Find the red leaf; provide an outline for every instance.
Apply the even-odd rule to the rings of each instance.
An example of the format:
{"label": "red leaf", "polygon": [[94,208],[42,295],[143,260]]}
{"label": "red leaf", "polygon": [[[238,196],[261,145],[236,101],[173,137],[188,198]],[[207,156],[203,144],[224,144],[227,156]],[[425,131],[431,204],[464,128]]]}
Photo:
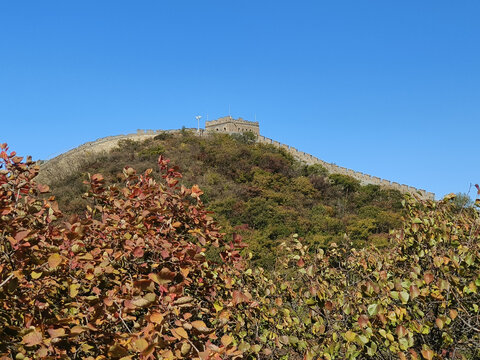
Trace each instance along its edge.
{"label": "red leaf", "polygon": [[100,174],[93,174],[91,178],[92,182],[100,182],[104,180],[104,177]]}
{"label": "red leaf", "polygon": [[30,230],[26,230],[18,232],[15,236],[15,240],[18,242],[22,240],[26,237],[27,237],[30,232]]}
{"label": "red leaf", "polygon": [[325,301],[325,308],[330,311],[333,309],[333,303],[331,301],[327,301],[326,303]]}
{"label": "red leaf", "polygon": [[425,273],[424,276],[424,280],[426,284],[430,284],[434,279],[434,275],[431,273]]}
{"label": "red leaf", "polygon": [[136,247],[133,251],[133,255],[136,257],[143,257],[144,253],[144,251],[142,247]]}
{"label": "red leaf", "polygon": [[359,325],[363,328],[365,328],[368,324],[369,320],[368,316],[364,315],[361,315],[358,320]]}
{"label": "red leaf", "polygon": [[232,292],[232,301],[234,305],[240,304],[240,303],[244,302],[248,302],[249,298],[244,294],[240,291],[236,290]]}
{"label": "red leaf", "polygon": [[43,333],[37,332],[35,329],[34,331],[29,333],[24,336],[23,335],[22,342],[27,346],[33,346],[41,344],[43,339],[42,334]]}

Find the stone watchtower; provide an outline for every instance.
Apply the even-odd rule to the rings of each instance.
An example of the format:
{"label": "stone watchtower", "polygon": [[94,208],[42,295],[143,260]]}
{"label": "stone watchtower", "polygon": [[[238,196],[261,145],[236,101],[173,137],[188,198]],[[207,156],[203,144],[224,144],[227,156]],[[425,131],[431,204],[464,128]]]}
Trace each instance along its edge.
{"label": "stone watchtower", "polygon": [[230,116],[226,116],[212,121],[206,121],[205,126],[205,130],[211,132],[234,133],[238,133],[251,132],[257,135],[260,135],[258,122],[248,121],[241,118],[235,119]]}

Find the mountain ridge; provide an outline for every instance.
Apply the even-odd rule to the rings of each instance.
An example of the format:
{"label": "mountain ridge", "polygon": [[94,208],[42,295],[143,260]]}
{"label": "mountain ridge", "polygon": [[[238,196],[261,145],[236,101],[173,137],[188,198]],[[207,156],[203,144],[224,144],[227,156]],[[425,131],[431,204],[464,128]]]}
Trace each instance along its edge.
{"label": "mountain ridge", "polygon": [[[144,130],[140,129],[135,133],[123,135],[109,136],[85,143],[77,147],[46,161],[41,164],[40,171],[38,178],[40,182],[47,182],[47,179],[52,176],[58,177],[67,176],[75,171],[84,159],[87,156],[104,151],[108,151],[116,147],[121,140],[125,140],[142,141],[156,136],[163,133],[170,134],[186,130],[198,136],[207,136],[212,133],[203,129],[185,128],[184,129],[158,130]],[[422,189],[418,189],[411,186],[391,181],[336,165],[322,160],[310,154],[300,151],[295,148],[266,137],[259,134],[256,138],[256,142],[275,146],[284,149],[292,155],[298,160],[308,165],[318,164],[322,166],[331,174],[339,174],[349,176],[359,181],[363,185],[378,185],[382,187],[394,189],[404,194],[413,194],[422,199],[435,200],[435,194]],[[230,134],[232,132],[224,132]]]}

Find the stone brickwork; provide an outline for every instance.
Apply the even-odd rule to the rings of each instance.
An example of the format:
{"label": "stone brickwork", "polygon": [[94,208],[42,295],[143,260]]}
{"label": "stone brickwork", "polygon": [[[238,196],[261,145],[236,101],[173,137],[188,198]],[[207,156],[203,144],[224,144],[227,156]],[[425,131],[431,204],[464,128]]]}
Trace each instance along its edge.
{"label": "stone brickwork", "polygon": [[356,179],[359,180],[362,185],[373,184],[397,190],[403,193],[415,194],[423,199],[427,199],[434,200],[435,194],[422,189],[417,189],[413,187],[401,184],[359,172],[326,162],[311,155],[284,144],[278,142],[260,135],[257,138],[257,142],[265,144],[270,144],[284,149],[294,156],[297,159],[309,165],[318,164],[322,165],[329,173],[347,175]]}
{"label": "stone brickwork", "polygon": [[102,138],[86,143],[44,162],[40,166],[40,172],[37,178],[37,182],[49,184],[49,179],[62,179],[72,174],[79,168],[81,164],[88,160],[89,157],[98,155],[100,153],[109,151],[118,146],[118,141],[123,140],[142,141],[153,137],[161,133],[168,133],[177,132],[181,130],[138,130],[133,134],[111,136]]}
{"label": "stone brickwork", "polygon": [[241,118],[235,119],[230,116],[225,116],[227,117],[222,117],[216,120],[210,121],[206,121],[205,130],[211,132],[234,133],[252,132],[257,135],[260,135],[259,128],[259,123],[245,120]]}
{"label": "stone brickwork", "polygon": [[[401,184],[359,172],[326,162],[311,155],[279,142],[260,135],[258,122],[252,122],[244,120],[240,118],[236,120],[230,117],[225,117],[210,122],[206,122],[206,130],[200,129],[199,133],[194,129],[185,129],[199,136],[209,136],[212,132],[231,133],[236,133],[250,131],[254,132],[257,136],[257,142],[265,144],[269,144],[284,149],[291,154],[297,159],[309,165],[315,164],[319,164],[326,168],[329,173],[333,173],[347,175],[359,180],[362,185],[370,184],[382,186],[388,188],[395,189],[403,193],[415,194],[421,198],[434,200],[435,195],[422,189],[417,189],[413,187]],[[160,133],[176,133],[182,130],[139,130],[134,134],[122,135],[106,137],[87,143],[75,148],[41,164],[38,178],[38,182],[49,183],[49,179],[55,178],[56,179],[63,178],[71,174],[89,157],[99,153],[108,151],[116,147],[120,140],[127,140],[140,141],[151,138]],[[216,130],[217,127],[221,127],[221,130]]]}

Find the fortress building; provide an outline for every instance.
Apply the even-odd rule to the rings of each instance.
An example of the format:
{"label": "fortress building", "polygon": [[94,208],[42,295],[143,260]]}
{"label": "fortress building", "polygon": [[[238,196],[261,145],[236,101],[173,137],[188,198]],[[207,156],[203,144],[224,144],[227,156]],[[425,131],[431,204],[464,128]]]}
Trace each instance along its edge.
{"label": "fortress building", "polygon": [[226,116],[212,121],[206,121],[205,126],[205,130],[211,132],[236,133],[252,132],[257,135],[260,135],[258,122],[248,121],[241,118],[235,119],[230,116]]}

